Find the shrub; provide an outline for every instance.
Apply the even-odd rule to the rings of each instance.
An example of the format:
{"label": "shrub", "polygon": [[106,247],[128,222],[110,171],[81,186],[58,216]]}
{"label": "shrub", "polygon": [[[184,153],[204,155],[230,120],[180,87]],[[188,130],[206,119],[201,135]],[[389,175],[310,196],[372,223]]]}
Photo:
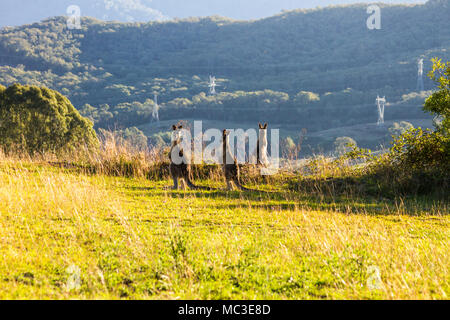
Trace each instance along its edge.
{"label": "shrub", "polygon": [[8,88],[0,87],[0,145],[7,153],[20,150],[32,155],[36,153],[40,154],[48,152],[58,153],[75,151],[81,147],[89,149],[99,144],[91,122],[80,115],[67,98],[56,91],[46,88],[41,88],[34,86],[24,86],[16,84]]}
{"label": "shrub", "polygon": [[335,153],[338,155],[342,155],[350,151],[353,147],[357,146],[357,144],[355,140],[349,137],[337,137],[334,143],[335,149]]}
{"label": "shrub", "polygon": [[391,195],[396,194],[427,194],[432,193],[445,194],[450,186],[450,139],[439,131],[423,130],[419,128],[417,129],[411,129],[394,139],[392,148],[387,154],[377,157],[372,158],[368,165],[369,173],[376,179],[373,179],[382,193]]}
{"label": "shrub", "polygon": [[401,123],[395,122],[394,121],[393,126],[388,129],[388,130],[392,137],[393,136],[398,136],[413,128],[413,126],[411,123],[404,121],[399,122]]}

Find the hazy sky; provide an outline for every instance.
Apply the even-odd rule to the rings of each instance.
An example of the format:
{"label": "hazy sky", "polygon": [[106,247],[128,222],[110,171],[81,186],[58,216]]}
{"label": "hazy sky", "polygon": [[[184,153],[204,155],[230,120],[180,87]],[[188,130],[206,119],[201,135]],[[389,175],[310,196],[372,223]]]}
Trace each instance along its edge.
{"label": "hazy sky", "polygon": [[354,0],[152,0],[152,3],[156,9],[162,8],[163,14],[173,17],[204,16],[213,15],[219,15],[237,19],[254,19],[271,16],[278,13],[282,10],[289,10],[301,8],[314,8],[320,6],[336,5],[367,2],[368,3],[380,2],[389,3],[423,3],[427,0],[394,0],[376,1]]}
{"label": "hazy sky", "polygon": [[375,1],[353,0],[0,0],[0,27],[8,25],[13,26],[37,22],[49,17],[66,15],[67,8],[71,5],[78,5],[81,10],[81,16],[89,16],[104,20],[114,20],[131,22],[136,21],[145,22],[151,20],[192,17],[193,16],[203,16],[218,15],[238,19],[256,19],[274,15],[283,10],[290,10],[300,8],[312,8],[321,6],[367,2],[404,3],[424,3],[426,0],[393,0]]}

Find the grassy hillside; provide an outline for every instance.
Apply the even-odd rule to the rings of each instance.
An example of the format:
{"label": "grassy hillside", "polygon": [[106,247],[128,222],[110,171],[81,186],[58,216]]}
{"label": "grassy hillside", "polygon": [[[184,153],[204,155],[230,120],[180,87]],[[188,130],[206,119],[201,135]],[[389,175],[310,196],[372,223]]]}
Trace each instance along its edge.
{"label": "grassy hillside", "polygon": [[223,191],[224,185],[219,181],[196,181],[200,184],[213,184],[221,190],[204,192],[167,190],[170,181],[155,182],[144,179],[87,175],[34,162],[4,159],[0,163],[0,275],[0,298],[26,299],[35,298],[66,298],[237,299],[300,299],[382,298],[387,299],[446,299],[450,296],[449,255],[449,217],[448,202],[422,198],[393,200],[344,196],[329,197],[288,191],[282,183],[255,186],[270,193],[243,193]]}

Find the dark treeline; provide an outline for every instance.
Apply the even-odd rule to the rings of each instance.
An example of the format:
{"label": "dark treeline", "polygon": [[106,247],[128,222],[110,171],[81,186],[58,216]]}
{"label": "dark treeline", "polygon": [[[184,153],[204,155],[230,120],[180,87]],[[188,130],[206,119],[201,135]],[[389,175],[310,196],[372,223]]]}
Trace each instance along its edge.
{"label": "dark treeline", "polygon": [[[362,93],[348,89],[338,93],[331,93],[321,96],[315,93],[302,91],[292,97],[285,93],[268,90],[255,92],[243,92],[223,93],[213,96],[202,93],[191,98],[178,98],[168,102],[159,104],[159,120],[182,119],[194,119],[217,120],[240,122],[248,122],[263,121],[267,119],[274,123],[294,124],[312,131],[317,131],[337,127],[348,126],[363,123],[374,123],[378,117],[374,102]],[[143,102],[124,103],[114,106],[103,104],[96,108],[86,104],[81,109],[81,113],[92,120],[98,128],[118,128],[143,125],[152,122],[153,100],[149,99]],[[402,96],[400,101],[389,105],[386,109],[386,118],[394,120],[424,118],[423,110],[419,107],[431,92],[421,92]]]}

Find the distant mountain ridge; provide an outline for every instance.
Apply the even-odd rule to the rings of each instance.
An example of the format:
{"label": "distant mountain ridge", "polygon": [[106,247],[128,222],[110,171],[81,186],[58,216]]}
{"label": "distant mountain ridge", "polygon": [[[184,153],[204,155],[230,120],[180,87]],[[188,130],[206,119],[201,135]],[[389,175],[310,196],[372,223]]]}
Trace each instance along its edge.
{"label": "distant mountain ridge", "polygon": [[[2,0],[0,15],[0,27],[9,25],[14,26],[38,22],[48,17],[65,15],[67,7],[74,4],[80,7],[82,16],[89,16],[108,21],[114,20],[124,22],[145,22],[170,18],[202,17],[215,15],[224,16],[240,20],[251,20],[271,16],[284,10],[292,10],[298,8],[310,8],[318,6],[325,6],[331,4],[340,4],[359,1],[355,0],[225,0],[191,0],[187,1],[181,0]],[[384,0],[390,1],[414,3],[426,0]]]}

